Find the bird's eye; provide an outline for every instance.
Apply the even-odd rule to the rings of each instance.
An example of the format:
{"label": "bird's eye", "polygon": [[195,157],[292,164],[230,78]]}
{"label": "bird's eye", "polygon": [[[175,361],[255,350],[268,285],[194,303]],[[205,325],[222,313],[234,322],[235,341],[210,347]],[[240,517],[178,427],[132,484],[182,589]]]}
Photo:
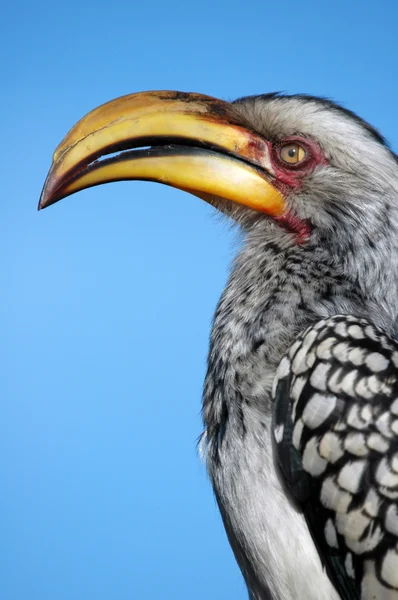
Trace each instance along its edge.
{"label": "bird's eye", "polygon": [[304,148],[297,143],[291,142],[280,147],[280,152],[279,150],[280,157],[284,162],[290,165],[297,164],[303,161],[306,156],[306,152]]}

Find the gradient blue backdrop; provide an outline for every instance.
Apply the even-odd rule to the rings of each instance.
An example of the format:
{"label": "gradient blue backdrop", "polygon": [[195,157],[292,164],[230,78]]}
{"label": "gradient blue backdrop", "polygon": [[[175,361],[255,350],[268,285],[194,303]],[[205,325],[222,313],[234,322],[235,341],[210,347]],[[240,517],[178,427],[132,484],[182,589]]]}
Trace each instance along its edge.
{"label": "gradient blue backdrop", "polygon": [[265,1],[116,1],[23,2],[6,3],[1,17],[1,199],[0,246],[2,289],[0,300],[1,327],[0,510],[0,600],[245,599],[246,592],[222,528],[209,483],[196,452],[196,440],[201,430],[200,402],[211,316],[224,284],[234,248],[234,235],[203,202],[172,189],[149,183],[120,183],[88,190],[38,214],[35,208],[54,148],[77,119],[97,105],[122,94],[150,89],[197,91],[226,98],[275,90],[326,95],[339,100],[378,127],[398,149],[396,1]]}

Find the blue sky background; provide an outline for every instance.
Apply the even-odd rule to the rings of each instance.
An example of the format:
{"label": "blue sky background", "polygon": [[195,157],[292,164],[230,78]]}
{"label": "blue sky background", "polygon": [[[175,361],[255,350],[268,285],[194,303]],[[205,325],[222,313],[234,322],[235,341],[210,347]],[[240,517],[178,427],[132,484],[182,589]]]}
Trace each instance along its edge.
{"label": "blue sky background", "polygon": [[234,252],[234,236],[226,225],[212,217],[212,209],[194,197],[151,183],[119,183],[84,191],[39,214],[35,208],[55,147],[75,121],[93,107],[122,94],[150,89],[197,91],[229,99],[243,95],[279,90],[325,95],[339,100],[378,127],[398,150],[397,5],[395,1],[227,1],[177,2],[172,0],[96,2],[70,0],[66,3],[21,1],[4,5],[0,24],[2,141],[0,151],[2,176],[0,238],[2,289],[0,300],[1,331],[0,508],[0,599],[5,600],[34,600],[243,599],[247,594],[223,531],[210,487],[196,452],[196,440],[201,430],[200,405],[210,322]]}

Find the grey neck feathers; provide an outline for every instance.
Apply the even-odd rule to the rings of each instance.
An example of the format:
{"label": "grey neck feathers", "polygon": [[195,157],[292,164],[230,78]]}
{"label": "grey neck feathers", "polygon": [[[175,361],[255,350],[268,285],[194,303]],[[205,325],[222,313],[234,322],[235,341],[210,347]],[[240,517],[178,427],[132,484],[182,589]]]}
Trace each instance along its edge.
{"label": "grey neck feathers", "polygon": [[236,259],[232,272],[216,311],[211,337],[203,400],[203,416],[206,429],[206,447],[208,458],[216,458],[219,444],[227,428],[232,427],[235,434],[245,436],[245,411],[252,410],[261,415],[270,416],[270,390],[277,365],[300,331],[313,322],[330,315],[341,313],[365,317],[392,333],[398,314],[398,281],[397,248],[394,253],[387,235],[385,240],[380,233],[377,240],[371,240],[371,233],[365,235],[358,229],[358,234],[347,236],[347,230],[324,234],[315,231],[309,242],[297,246],[291,235],[278,232],[274,225],[260,221],[248,231],[245,245]]}

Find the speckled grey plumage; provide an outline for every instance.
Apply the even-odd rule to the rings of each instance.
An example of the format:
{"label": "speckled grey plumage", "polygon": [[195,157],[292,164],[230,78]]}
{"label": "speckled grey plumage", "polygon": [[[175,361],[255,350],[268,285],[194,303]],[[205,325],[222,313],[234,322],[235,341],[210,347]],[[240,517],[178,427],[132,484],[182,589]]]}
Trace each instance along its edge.
{"label": "speckled grey plumage", "polygon": [[337,600],[339,596],[325,572],[303,515],[286,487],[275,463],[271,439],[271,389],[277,365],[300,332],[320,319],[340,313],[363,317],[392,334],[398,315],[398,165],[395,157],[377,134],[354,116],[329,103],[311,98],[268,96],[238,100],[234,107],[248,127],[274,141],[296,134],[315,139],[324,151],[330,164],[318,167],[288,199],[289,209],[302,219],[307,219],[313,228],[310,240],[298,246],[293,236],[267,217],[241,207],[218,206],[240,225],[245,235],[245,243],[234,263],[230,277],[217,309],[213,325],[203,403],[205,430],[202,441],[209,472],[230,541],[253,598],[257,600]]}

